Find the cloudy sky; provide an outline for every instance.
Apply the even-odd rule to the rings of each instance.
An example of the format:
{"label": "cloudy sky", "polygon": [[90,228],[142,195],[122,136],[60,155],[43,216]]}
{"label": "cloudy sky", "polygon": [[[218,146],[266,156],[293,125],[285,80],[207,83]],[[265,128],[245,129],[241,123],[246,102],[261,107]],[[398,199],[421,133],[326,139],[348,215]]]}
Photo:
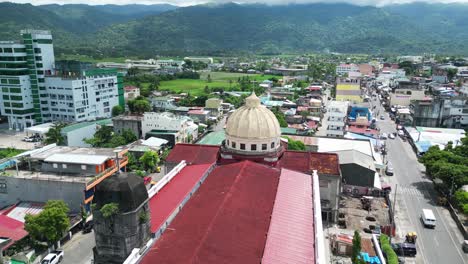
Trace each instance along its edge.
{"label": "cloudy sky", "polygon": [[[71,4],[82,3],[94,5],[99,4],[117,4],[121,5],[126,4],[150,4],[167,3],[181,6],[185,6],[210,2],[215,3],[231,2],[244,3],[262,3],[275,5],[276,4],[301,3],[308,3],[321,2],[325,3],[340,2],[344,2],[362,5],[371,5],[380,6],[392,4],[415,2],[417,0],[233,0],[235,1],[229,0],[92,0],[94,1],[88,0],[8,0],[9,2],[24,3],[29,3],[36,5],[55,3],[60,4]],[[419,2],[438,3],[451,3],[455,2],[462,3],[468,3],[468,0],[418,0]],[[1,3],[5,1],[0,0]]]}

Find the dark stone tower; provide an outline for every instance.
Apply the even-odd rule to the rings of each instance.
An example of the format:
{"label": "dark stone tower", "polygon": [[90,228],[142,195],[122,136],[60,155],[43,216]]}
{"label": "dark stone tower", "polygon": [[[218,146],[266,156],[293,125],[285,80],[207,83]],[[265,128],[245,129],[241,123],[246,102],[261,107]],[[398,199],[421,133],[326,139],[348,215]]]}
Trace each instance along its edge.
{"label": "dark stone tower", "polygon": [[148,194],[142,179],[137,176],[123,173],[114,175],[110,177],[97,186],[94,199],[95,204],[93,211],[94,227],[96,246],[93,250],[94,252],[94,263],[101,264],[106,263],[123,263],[134,248],[141,248],[150,238],[150,218],[148,202]]}

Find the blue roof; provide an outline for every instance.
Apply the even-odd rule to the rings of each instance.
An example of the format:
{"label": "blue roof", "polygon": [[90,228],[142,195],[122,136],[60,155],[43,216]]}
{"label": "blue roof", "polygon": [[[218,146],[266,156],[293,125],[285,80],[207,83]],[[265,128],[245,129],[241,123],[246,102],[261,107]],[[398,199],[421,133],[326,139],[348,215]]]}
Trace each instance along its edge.
{"label": "blue roof", "polygon": [[427,152],[432,145],[433,144],[429,141],[417,141],[419,142],[414,142],[416,146],[416,147],[418,150],[418,152]]}

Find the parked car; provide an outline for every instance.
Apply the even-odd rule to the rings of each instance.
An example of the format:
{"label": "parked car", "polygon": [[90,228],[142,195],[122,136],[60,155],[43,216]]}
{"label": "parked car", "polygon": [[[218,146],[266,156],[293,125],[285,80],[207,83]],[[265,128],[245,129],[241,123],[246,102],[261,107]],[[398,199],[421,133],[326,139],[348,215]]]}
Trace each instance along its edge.
{"label": "parked car", "polygon": [[411,243],[396,243],[391,245],[393,249],[398,256],[407,256],[414,257],[417,253],[416,245]]}
{"label": "parked car", "polygon": [[387,174],[385,175],[392,176],[394,175],[394,170],[392,165],[393,164],[389,162],[387,165],[385,172]]}
{"label": "parked car", "polygon": [[463,245],[462,243],[462,248],[465,253],[468,253],[468,240],[464,240]]}
{"label": "parked car", "polygon": [[387,133],[382,133],[380,137],[382,139],[387,139],[388,137]]}
{"label": "parked car", "polygon": [[400,137],[404,137],[405,135],[403,131],[404,130],[398,130],[398,132],[397,132]]}
{"label": "parked car", "polygon": [[390,133],[388,136],[389,139],[395,139],[396,138],[395,135],[396,134]]}
{"label": "parked car", "polygon": [[41,264],[57,264],[62,262],[64,255],[64,251],[62,250],[57,250],[50,252],[41,262]]}
{"label": "parked car", "polygon": [[381,120],[385,120],[385,119],[384,115],[381,115],[380,118]]}

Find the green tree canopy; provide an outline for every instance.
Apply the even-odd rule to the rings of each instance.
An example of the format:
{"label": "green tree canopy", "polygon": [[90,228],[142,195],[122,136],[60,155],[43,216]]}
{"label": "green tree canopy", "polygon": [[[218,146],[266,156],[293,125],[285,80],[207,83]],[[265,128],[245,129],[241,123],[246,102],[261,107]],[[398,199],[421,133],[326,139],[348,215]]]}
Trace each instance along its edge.
{"label": "green tree canopy", "polygon": [[103,126],[97,130],[93,137],[88,139],[84,139],[84,141],[94,147],[113,148],[125,145],[135,141],[137,138],[135,134],[130,130],[123,129],[122,134],[114,133],[113,128],[108,126]]}
{"label": "green tree canopy", "polygon": [[132,100],[130,100],[127,102],[130,112],[134,114],[144,114],[142,113],[147,112],[151,111],[151,106],[148,100],[142,97],[137,97],[136,99]]}
{"label": "green tree canopy", "polygon": [[142,164],[145,170],[149,172],[151,172],[155,171],[156,168],[160,161],[160,159],[158,153],[154,151],[146,151],[140,158],[139,160]]}
{"label": "green tree canopy", "polygon": [[123,106],[117,105],[113,107],[112,110],[112,116],[114,117],[120,115],[124,113],[124,108],[122,107]]}
{"label": "green tree canopy", "polygon": [[53,125],[45,135],[46,136],[45,141],[44,139],[45,144],[52,144],[56,143],[58,145],[63,145],[65,142],[65,140],[61,133],[61,131],[65,126],[65,124],[61,123],[54,123]]}
{"label": "green tree canopy", "polygon": [[119,211],[119,204],[117,203],[110,203],[103,205],[99,210],[103,216],[105,218],[109,218],[115,216]]}
{"label": "green tree canopy", "polygon": [[286,122],[285,115],[284,113],[280,111],[279,107],[274,107],[272,110],[272,111],[278,120],[280,127],[288,127],[288,123]]}
{"label": "green tree canopy", "polygon": [[302,141],[298,140],[294,140],[289,137],[283,137],[286,138],[288,141],[288,150],[293,150],[304,151],[306,150],[306,146],[305,145]]}
{"label": "green tree canopy", "polygon": [[70,226],[70,222],[67,214],[69,210],[68,206],[62,201],[51,200],[47,202],[45,206],[43,211],[36,215],[27,214],[25,217],[25,229],[30,235],[35,240],[48,242],[50,244],[56,243],[59,239],[60,240],[69,227]]}

